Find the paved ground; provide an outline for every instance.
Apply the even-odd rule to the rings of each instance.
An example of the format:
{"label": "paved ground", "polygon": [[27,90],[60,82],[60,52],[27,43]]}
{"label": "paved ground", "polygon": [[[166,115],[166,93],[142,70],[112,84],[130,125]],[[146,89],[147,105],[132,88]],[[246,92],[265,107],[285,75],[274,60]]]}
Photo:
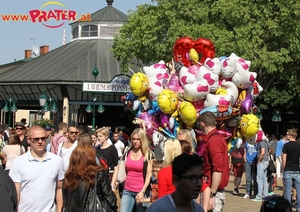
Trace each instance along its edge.
{"label": "paved ground", "polygon": [[[230,181],[227,187],[226,188],[226,203],[223,212],[259,212],[260,210],[261,203],[257,202],[252,202],[251,199],[244,199],[242,198],[245,194],[246,185],[245,180],[245,174],[244,172],[242,182],[239,189],[240,194],[238,195],[233,195],[232,190],[233,192],[233,176],[230,176]],[[282,195],[282,179],[277,179],[277,185],[275,189],[274,193]]]}

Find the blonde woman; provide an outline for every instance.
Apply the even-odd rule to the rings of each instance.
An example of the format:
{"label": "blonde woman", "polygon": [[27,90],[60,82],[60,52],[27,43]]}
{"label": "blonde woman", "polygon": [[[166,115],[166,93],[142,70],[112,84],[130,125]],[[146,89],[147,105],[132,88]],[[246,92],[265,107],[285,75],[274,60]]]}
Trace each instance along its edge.
{"label": "blonde woman", "polygon": [[130,148],[125,154],[126,159],[126,163],[125,168],[126,168],[127,176],[125,183],[123,192],[121,202],[120,212],[131,212],[136,204],[136,212],[142,212],[146,211],[147,207],[142,204],[145,194],[149,196],[150,192],[149,186],[152,173],[152,161],[154,157],[153,152],[149,148],[149,143],[145,133],[143,129],[137,128],[132,132],[131,137],[131,143]]}
{"label": "blonde woman", "polygon": [[175,157],[182,154],[182,149],[179,140],[171,138],[170,138],[165,141],[164,148],[164,159],[163,168],[159,171],[158,176],[158,198],[160,198],[175,191],[175,187],[172,183],[172,168],[171,166],[173,161]]}
{"label": "blonde woman", "polygon": [[196,144],[192,136],[191,132],[187,129],[181,129],[177,134],[177,139],[180,140],[185,140],[189,142],[190,142],[192,148],[192,152],[194,152]]}
{"label": "blonde woman", "polygon": [[109,131],[106,127],[102,127],[102,128],[96,130],[96,135],[100,144],[100,147],[96,149],[96,154],[98,158],[101,158],[102,157],[107,160],[109,168],[109,175],[111,182],[112,190],[115,191],[115,187],[114,186],[116,179],[118,168],[118,154],[116,148],[112,145],[108,143],[109,135]]}
{"label": "blonde woman", "polygon": [[6,144],[3,150],[4,154],[4,159],[6,162],[5,170],[8,174],[10,169],[10,168],[14,159],[19,156],[25,153],[25,149],[21,144],[21,142],[18,134],[14,134],[9,137],[9,140],[7,146]]}

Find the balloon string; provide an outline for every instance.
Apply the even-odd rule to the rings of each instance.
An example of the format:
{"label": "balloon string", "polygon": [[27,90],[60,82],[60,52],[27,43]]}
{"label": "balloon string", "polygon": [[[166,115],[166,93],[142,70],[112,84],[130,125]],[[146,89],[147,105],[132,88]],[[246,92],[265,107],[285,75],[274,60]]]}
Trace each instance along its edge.
{"label": "balloon string", "polygon": [[159,127],[159,130],[163,132],[168,136],[171,138],[175,138],[175,136],[171,134],[167,131],[161,127]]}
{"label": "balloon string", "polygon": [[129,67],[128,67],[130,71],[134,74],[136,73]]}

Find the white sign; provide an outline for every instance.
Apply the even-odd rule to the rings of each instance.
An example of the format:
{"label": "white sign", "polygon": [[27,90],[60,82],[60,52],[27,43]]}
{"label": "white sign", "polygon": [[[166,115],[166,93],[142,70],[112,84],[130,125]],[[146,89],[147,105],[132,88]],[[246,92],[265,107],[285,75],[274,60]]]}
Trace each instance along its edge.
{"label": "white sign", "polygon": [[103,83],[83,82],[83,87],[82,91],[85,92],[116,92],[125,93],[130,92],[130,88],[128,84],[119,84]]}
{"label": "white sign", "polygon": [[82,85],[82,91],[85,92],[113,92],[126,93],[130,92],[130,87],[129,85],[130,81],[130,77],[126,75],[119,75],[115,77],[114,77],[110,83],[106,83],[88,82],[83,82]]}

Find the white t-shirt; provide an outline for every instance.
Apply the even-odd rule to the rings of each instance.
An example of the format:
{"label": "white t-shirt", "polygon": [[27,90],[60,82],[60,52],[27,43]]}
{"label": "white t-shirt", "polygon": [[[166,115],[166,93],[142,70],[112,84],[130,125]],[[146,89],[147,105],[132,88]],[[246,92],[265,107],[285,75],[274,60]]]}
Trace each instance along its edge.
{"label": "white t-shirt", "polygon": [[21,187],[20,192],[20,200],[18,210],[18,212],[55,212],[55,202],[54,202],[56,191],[56,182],[64,179],[64,175],[62,163],[62,159],[58,156],[52,153],[47,152],[45,157],[43,161],[39,161],[31,156],[31,151],[27,151],[26,153],[18,157],[13,161],[9,174],[12,180],[16,183],[20,183]]}
{"label": "white t-shirt", "polygon": [[108,144],[112,145],[112,140],[111,142],[110,138],[108,138],[107,141]]}
{"label": "white t-shirt", "polygon": [[119,159],[122,155],[122,148],[126,147],[125,146],[123,142],[119,140],[115,143],[114,144],[114,145],[117,150]]}
{"label": "white t-shirt", "polygon": [[58,155],[62,158],[63,162],[63,169],[65,173],[66,171],[67,170],[69,165],[69,161],[71,154],[76,147],[77,147],[78,141],[76,140],[70,148],[64,148],[64,145],[63,147],[64,142],[60,143],[58,148],[57,155]]}

